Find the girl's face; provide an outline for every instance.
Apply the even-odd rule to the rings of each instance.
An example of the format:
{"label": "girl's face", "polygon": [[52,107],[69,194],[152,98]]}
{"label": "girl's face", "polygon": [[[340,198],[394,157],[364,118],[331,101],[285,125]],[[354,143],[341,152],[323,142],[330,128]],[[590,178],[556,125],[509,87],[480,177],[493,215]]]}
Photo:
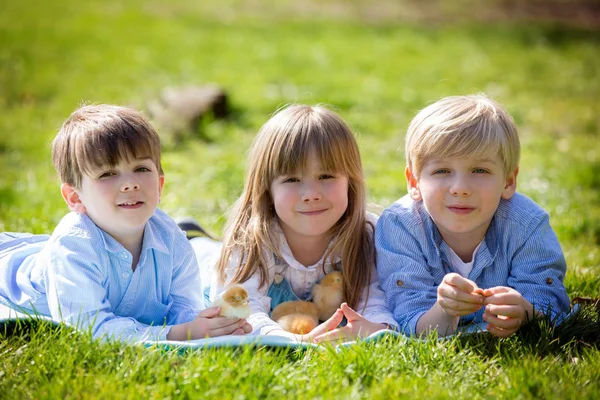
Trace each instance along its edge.
{"label": "girl's face", "polygon": [[324,170],[315,152],[311,151],[304,171],[299,171],[292,175],[283,175],[276,178],[271,184],[270,191],[275,210],[280,222],[283,231],[290,246],[294,243],[299,243],[303,240],[326,239],[329,231],[344,214],[348,206],[348,176],[341,174],[337,174]]}

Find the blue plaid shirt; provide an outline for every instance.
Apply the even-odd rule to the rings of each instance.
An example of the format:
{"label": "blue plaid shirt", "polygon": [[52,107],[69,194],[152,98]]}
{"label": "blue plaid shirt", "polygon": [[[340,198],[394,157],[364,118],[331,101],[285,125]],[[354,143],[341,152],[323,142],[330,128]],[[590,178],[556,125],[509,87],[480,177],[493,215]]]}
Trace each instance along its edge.
{"label": "blue plaid shirt", "polygon": [[0,245],[0,303],[24,312],[35,313],[85,329],[91,328],[94,338],[105,336],[128,341],[164,340],[171,326],[193,320],[204,306],[201,290],[199,271],[194,253],[184,234],[164,212],[158,209],[145,225],[141,255],[136,270],[132,271],[132,255],[117,241],[99,228],[85,214],[69,213],[61,221],[51,236],[43,235],[28,236],[16,235],[10,240],[11,234],[2,234],[3,241]]}
{"label": "blue plaid shirt", "polygon": [[[509,201],[502,199],[487,232],[484,241],[476,254],[473,269],[467,277],[483,289],[498,286],[508,286],[514,288],[539,311],[555,313],[569,311],[570,303],[563,282],[566,270],[566,262],[555,234],[550,226],[548,214],[532,200],[517,192]],[[436,226],[424,207],[422,201],[416,202],[406,195],[384,211],[378,222],[375,235],[377,252],[377,267],[379,280],[386,294],[387,302],[402,330],[407,334],[414,333],[419,318],[437,302],[437,288],[446,274],[456,272],[449,261],[450,248],[443,240]],[[471,322],[482,323],[483,309],[459,319],[461,325]]]}

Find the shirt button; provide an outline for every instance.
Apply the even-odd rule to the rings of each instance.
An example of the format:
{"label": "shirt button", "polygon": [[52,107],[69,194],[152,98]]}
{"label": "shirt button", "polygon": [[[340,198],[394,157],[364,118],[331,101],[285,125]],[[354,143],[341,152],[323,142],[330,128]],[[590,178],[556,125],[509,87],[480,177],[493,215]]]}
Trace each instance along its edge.
{"label": "shirt button", "polygon": [[127,279],[129,277],[129,273],[123,273],[122,276],[122,278]]}
{"label": "shirt button", "polygon": [[546,277],[546,282],[549,286],[550,285],[553,283],[553,279],[549,277],[547,279]]}
{"label": "shirt button", "polygon": [[396,283],[398,287],[404,286],[402,285],[404,284],[402,280],[397,280]]}
{"label": "shirt button", "polygon": [[126,259],[125,260],[129,258],[129,257],[128,253],[123,251],[123,252],[120,253],[122,259]]}

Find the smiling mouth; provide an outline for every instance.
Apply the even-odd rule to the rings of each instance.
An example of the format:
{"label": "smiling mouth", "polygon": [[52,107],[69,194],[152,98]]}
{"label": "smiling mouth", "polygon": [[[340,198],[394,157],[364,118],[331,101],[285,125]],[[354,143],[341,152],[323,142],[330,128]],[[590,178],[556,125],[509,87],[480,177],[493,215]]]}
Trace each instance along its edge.
{"label": "smiling mouth", "polygon": [[131,209],[135,209],[140,207],[145,203],[140,201],[135,201],[133,202],[126,202],[118,204],[119,207],[122,208]]}
{"label": "smiling mouth", "polygon": [[318,215],[323,213],[328,210],[326,209],[320,209],[322,210],[306,211],[300,211],[299,213],[303,215],[309,216]]}
{"label": "smiling mouth", "polygon": [[474,209],[473,207],[461,206],[449,206],[448,209],[452,212],[456,214],[462,215],[466,215],[472,212]]}

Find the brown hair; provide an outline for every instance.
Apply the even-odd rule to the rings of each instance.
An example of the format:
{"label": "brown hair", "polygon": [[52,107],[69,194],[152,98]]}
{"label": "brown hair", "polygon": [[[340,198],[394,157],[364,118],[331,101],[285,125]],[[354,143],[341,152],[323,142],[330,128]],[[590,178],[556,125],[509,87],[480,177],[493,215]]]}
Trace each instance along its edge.
{"label": "brown hair", "polygon": [[373,227],[366,219],[366,189],[358,146],[350,129],[337,114],[321,106],[293,105],[278,112],[262,126],[255,139],[249,155],[249,168],[243,192],[234,206],[226,227],[224,246],[217,267],[220,283],[225,283],[227,266],[233,254],[239,256],[237,269],[230,283],[243,283],[258,271],[261,275],[260,286],[267,285],[268,273],[264,251],[267,250],[281,257],[276,240],[270,235],[270,223],[276,216],[269,190],[272,182],[281,175],[292,174],[304,168],[310,152],[315,151],[320,162],[325,170],[346,175],[348,179],[348,208],[329,233],[334,241],[322,258],[332,263],[336,255],[341,255],[343,268],[344,297],[351,307],[356,307],[364,289],[370,285],[370,274],[375,262],[375,252],[373,240]]}
{"label": "brown hair", "polygon": [[159,137],[148,121],[140,112],[129,108],[111,105],[88,105],[75,110],[63,124],[52,144],[52,157],[55,168],[59,175],[62,182],[80,188],[83,175],[106,165],[113,166],[124,159],[150,158],[158,168],[159,175],[163,175],[162,166],[160,160],[161,156],[160,141]]}

